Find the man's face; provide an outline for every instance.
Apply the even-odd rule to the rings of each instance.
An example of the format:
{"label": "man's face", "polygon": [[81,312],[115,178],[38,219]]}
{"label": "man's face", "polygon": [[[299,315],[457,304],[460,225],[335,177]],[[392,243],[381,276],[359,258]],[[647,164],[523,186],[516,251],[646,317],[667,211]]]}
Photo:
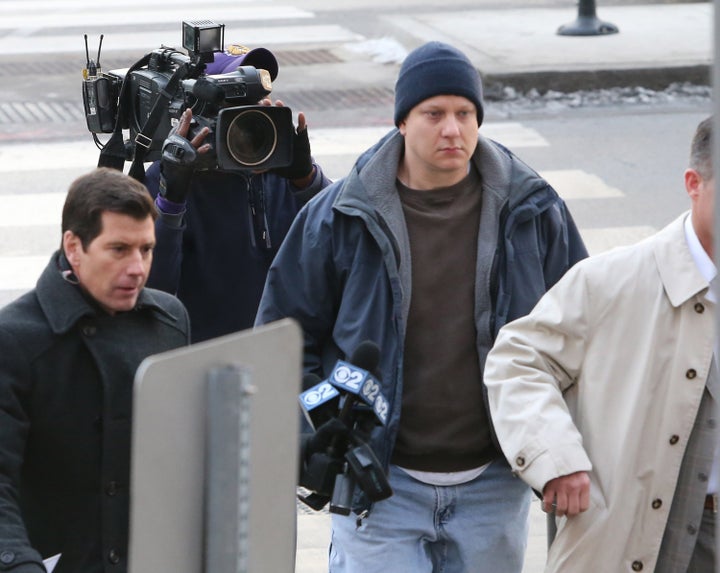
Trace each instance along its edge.
{"label": "man's face", "polygon": [[460,96],[440,95],[425,100],[414,107],[400,125],[399,129],[405,139],[405,153],[399,174],[403,183],[414,189],[429,189],[452,185],[463,179],[467,173],[468,163],[477,145],[478,128],[476,107],[469,99]]}
{"label": "man's face", "polygon": [[154,222],[150,216],[141,221],[126,215],[106,211],[102,215],[102,231],[88,246],[87,250],[83,249],[80,239],[71,231],[66,231],[63,236],[63,248],[82,289],[86,292],[107,312],[112,315],[117,312],[128,311],[134,308],[138,297],[147,280],[152,260],[152,251],[155,244]]}
{"label": "man's face", "polygon": [[702,245],[711,257],[713,253],[714,201],[714,193],[715,180],[713,176],[706,180],[699,172],[693,169],[687,169],[685,173],[685,179],[686,189],[690,197],[692,204],[692,221],[695,232]]}

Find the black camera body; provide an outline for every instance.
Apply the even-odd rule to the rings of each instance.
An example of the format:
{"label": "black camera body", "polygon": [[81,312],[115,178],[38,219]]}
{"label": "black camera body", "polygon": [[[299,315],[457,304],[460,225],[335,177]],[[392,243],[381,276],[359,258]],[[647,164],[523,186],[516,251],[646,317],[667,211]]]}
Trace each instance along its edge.
{"label": "black camera body", "polygon": [[[201,128],[206,127],[211,131],[204,141],[211,144],[211,152],[202,155],[203,167],[227,170],[262,170],[291,165],[294,127],[290,108],[258,105],[259,101],[271,93],[272,84],[269,72],[245,65],[232,72],[214,75],[205,74],[205,64],[213,61],[214,53],[222,50],[224,27],[208,21],[183,22],[183,44],[189,54],[165,47],[154,50],[130,68],[100,72],[89,82],[85,81],[83,92],[88,130],[95,134],[127,131],[130,137],[124,141],[127,161],[133,160],[138,146],[143,146],[143,161],[160,160],[164,141],[185,109],[190,108],[194,115],[188,139],[192,139]],[[97,105],[101,100],[106,106]]]}

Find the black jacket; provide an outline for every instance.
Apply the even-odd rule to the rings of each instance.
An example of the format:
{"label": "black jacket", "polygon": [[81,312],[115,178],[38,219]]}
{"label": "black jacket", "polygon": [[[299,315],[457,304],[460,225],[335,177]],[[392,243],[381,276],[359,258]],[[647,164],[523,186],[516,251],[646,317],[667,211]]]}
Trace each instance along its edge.
{"label": "black jacket", "polygon": [[44,571],[40,559],[62,552],[55,573],[77,573],[126,572],[127,564],[132,387],[136,368],[145,357],[188,344],[189,322],[186,310],[178,300],[166,293],[144,289],[134,310],[110,316],[89,303],[78,288],[61,278],[57,252],[42,274],[35,289],[0,310],[0,571],[19,573]]}

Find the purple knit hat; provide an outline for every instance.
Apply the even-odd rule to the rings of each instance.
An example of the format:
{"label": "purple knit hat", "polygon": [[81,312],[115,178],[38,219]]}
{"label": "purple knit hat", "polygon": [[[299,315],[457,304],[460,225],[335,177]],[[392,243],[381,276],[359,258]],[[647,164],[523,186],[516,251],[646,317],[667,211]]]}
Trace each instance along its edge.
{"label": "purple knit hat", "polygon": [[235,71],[239,66],[244,65],[267,70],[273,82],[278,74],[278,63],[274,55],[268,49],[260,47],[252,49],[236,44],[230,44],[224,52],[218,52],[214,54],[214,61],[206,65],[205,74],[210,75],[222,74]]}

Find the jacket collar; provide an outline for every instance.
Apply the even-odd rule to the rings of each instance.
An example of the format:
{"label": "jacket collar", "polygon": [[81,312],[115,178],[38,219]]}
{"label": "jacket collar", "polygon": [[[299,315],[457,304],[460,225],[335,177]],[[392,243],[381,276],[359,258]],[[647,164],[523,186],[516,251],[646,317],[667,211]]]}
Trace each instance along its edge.
{"label": "jacket collar", "polygon": [[[66,263],[61,252],[57,251],[53,255],[37,282],[36,289],[37,298],[42,309],[54,334],[62,334],[69,331],[80,320],[85,317],[97,317],[106,313],[88,300],[79,287],[63,278],[62,271]],[[170,318],[176,318],[170,311],[160,304],[153,295],[152,290],[143,289],[140,294],[134,311],[147,309],[159,312]]]}
{"label": "jacket collar", "polygon": [[[367,200],[379,211],[383,212],[387,203],[395,201],[394,193],[387,192],[394,189],[399,162],[404,150],[404,138],[397,128],[393,128],[383,138],[361,155],[348,177],[343,183],[335,204],[339,206],[349,206],[363,211],[368,209]],[[516,157],[503,146],[479,134],[477,147],[471,160],[482,177],[482,188],[484,193],[492,193],[500,203],[507,200],[511,209],[523,202],[538,190],[539,184],[544,182],[538,173]]]}
{"label": "jacket collar", "polygon": [[701,274],[692,256],[685,237],[684,228],[684,222],[689,212],[686,212],[658,233],[654,246],[654,255],[662,283],[672,306],[677,307],[709,287],[709,283]]}

